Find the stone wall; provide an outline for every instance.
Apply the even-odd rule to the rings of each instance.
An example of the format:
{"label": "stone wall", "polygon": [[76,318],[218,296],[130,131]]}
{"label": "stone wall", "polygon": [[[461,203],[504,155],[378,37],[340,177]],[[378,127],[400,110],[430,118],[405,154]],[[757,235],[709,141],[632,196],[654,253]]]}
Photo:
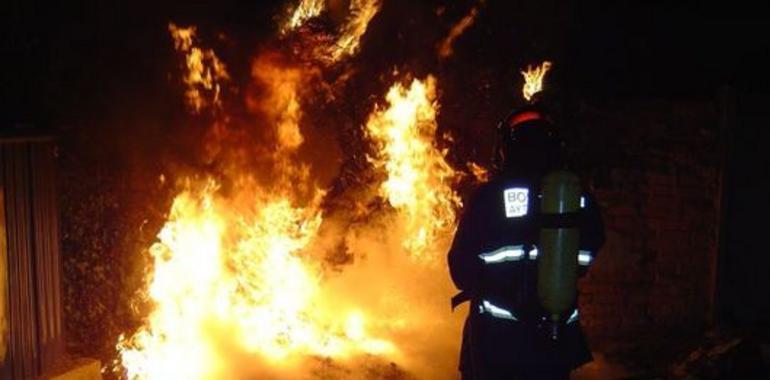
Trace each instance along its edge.
{"label": "stone wall", "polygon": [[588,274],[580,283],[582,320],[587,333],[594,343],[610,340],[630,340],[673,332],[699,334],[710,321],[718,238],[721,160],[716,102],[705,101],[654,101],[598,102],[582,106],[576,124],[578,164],[586,175],[602,208],[608,241]]}

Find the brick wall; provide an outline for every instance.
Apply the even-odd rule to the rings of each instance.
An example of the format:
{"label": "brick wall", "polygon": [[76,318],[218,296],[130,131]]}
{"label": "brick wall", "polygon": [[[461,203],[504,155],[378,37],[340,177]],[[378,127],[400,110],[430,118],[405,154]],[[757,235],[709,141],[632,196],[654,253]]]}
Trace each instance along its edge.
{"label": "brick wall", "polygon": [[599,102],[583,105],[575,123],[578,160],[602,208],[607,234],[607,243],[588,275],[580,284],[582,320],[588,334],[594,342],[612,339],[634,338],[670,332],[699,332],[709,322],[717,241],[719,209],[720,158],[716,104],[710,101],[635,101],[631,102]]}

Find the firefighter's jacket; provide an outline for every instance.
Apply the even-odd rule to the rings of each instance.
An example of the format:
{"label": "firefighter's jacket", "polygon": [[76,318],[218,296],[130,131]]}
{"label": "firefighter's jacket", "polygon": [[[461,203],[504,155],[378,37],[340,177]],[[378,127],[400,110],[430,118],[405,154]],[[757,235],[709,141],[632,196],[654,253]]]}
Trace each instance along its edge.
{"label": "firefighter's jacket", "polygon": [[[464,334],[460,369],[467,372],[472,363],[477,367],[483,364],[490,366],[562,365],[574,368],[592,359],[580,326],[580,318],[576,302],[557,343],[549,342],[541,328],[542,317],[546,315],[539,303],[537,293],[537,265],[539,230],[542,225],[539,197],[539,179],[533,180],[498,177],[480,187],[468,203],[461,218],[448,258],[451,276],[457,288],[462,291],[457,301],[469,300],[471,304]],[[605,241],[601,217],[592,197],[586,192],[581,198],[581,210],[577,219],[580,230],[579,275],[584,275]]]}

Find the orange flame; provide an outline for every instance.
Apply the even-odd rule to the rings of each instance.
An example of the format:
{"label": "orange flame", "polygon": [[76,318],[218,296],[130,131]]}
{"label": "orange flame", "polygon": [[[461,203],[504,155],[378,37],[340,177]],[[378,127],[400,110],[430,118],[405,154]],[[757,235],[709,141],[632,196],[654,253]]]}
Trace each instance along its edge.
{"label": "orange flame", "polygon": [[304,83],[303,73],[299,68],[283,67],[272,61],[270,57],[261,57],[252,64],[252,75],[255,80],[269,89],[266,97],[255,102],[260,109],[271,119],[277,121],[275,126],[279,150],[293,150],[299,147],[303,142],[299,124],[302,114],[299,99],[299,89]]}
{"label": "orange flame", "polygon": [[185,56],[185,67],[187,72],[183,79],[187,87],[185,94],[188,106],[194,113],[199,113],[203,108],[208,107],[221,108],[221,82],[230,80],[225,66],[211,49],[203,49],[195,45],[196,27],[181,28],[170,22],[168,28],[174,42],[174,46],[177,51]]}
{"label": "orange flame", "polygon": [[378,168],[383,168],[387,174],[387,178],[381,185],[380,192],[394,208],[404,211],[409,216],[406,224],[407,238],[404,242],[404,247],[416,255],[420,255],[434,240],[439,233],[446,233],[454,225],[455,210],[460,204],[459,198],[450,187],[457,175],[445,160],[446,151],[440,150],[433,145],[436,129],[435,79],[429,76],[426,81],[414,80],[408,89],[398,84],[394,85],[387,94],[388,108],[376,110],[368,119],[366,132],[377,148],[377,153],[368,159]]}
{"label": "orange flame", "polygon": [[541,65],[536,67],[528,66],[526,70],[520,72],[524,76],[525,82],[522,89],[522,93],[525,100],[530,101],[535,94],[542,91],[543,87],[543,80],[546,74],[550,69],[552,64],[548,61],[544,61]]}

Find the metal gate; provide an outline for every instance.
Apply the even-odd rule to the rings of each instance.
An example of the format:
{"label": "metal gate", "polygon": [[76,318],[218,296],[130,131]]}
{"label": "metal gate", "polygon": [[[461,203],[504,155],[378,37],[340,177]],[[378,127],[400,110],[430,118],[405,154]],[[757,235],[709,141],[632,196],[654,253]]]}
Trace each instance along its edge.
{"label": "metal gate", "polygon": [[0,379],[19,380],[35,379],[42,373],[50,369],[63,350],[61,302],[58,215],[55,187],[55,145],[52,137],[43,135],[23,136],[0,136]]}

